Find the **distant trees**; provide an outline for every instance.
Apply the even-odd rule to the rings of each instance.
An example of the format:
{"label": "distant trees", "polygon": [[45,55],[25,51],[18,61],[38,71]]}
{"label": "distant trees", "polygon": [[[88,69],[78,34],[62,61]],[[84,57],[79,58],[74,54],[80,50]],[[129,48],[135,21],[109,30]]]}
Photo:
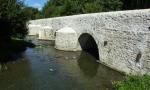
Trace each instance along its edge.
{"label": "distant trees", "polygon": [[[13,53],[16,53],[21,52],[25,50],[27,46],[31,45],[34,46],[34,45],[28,43],[23,40],[23,37],[24,39],[28,32],[27,23],[30,18],[26,15],[29,14],[25,11],[24,10],[25,6],[24,5],[21,1],[17,0],[0,0],[0,65],[8,61],[10,57],[11,57]],[[18,39],[13,39],[16,38]],[[11,58],[10,60],[12,60]]]}
{"label": "distant trees", "polygon": [[44,17],[48,18],[46,17],[62,16],[71,15],[77,14],[92,13],[104,11],[111,11],[118,10],[122,9],[122,5],[123,5],[121,0],[49,0],[45,5],[43,8],[42,12],[44,16]]}
{"label": "distant trees", "polygon": [[132,9],[141,9],[150,8],[150,0],[122,0],[124,4],[123,3],[123,8],[124,10],[129,9],[129,10]]}
{"label": "distant trees", "polygon": [[101,11],[117,11],[122,9],[123,4],[122,0],[97,0],[101,2],[103,6],[103,10]]}
{"label": "distant trees", "polygon": [[6,42],[12,39],[10,38],[13,37],[24,38],[25,36],[28,32],[28,30],[26,26],[28,19],[25,13],[24,11],[23,13],[23,10],[24,6],[22,2],[18,0],[0,0],[0,39],[1,43],[2,41]]}
{"label": "distant trees", "polygon": [[29,7],[25,6],[23,10],[23,13],[24,11],[29,20],[39,19],[43,17],[41,11],[40,12],[37,8]]}
{"label": "distant trees", "polygon": [[72,15],[77,14],[91,13],[100,12],[111,11],[124,10],[139,9],[150,8],[150,0],[49,0],[45,5],[42,10],[42,14],[44,18],[60,16]]}
{"label": "distant trees", "polygon": [[27,35],[28,31],[28,29],[26,25],[27,25],[28,20],[35,19],[43,18],[42,17],[42,15],[40,11],[38,11],[38,9],[30,7],[25,6],[21,0],[0,0],[0,29],[1,27],[0,32],[0,41],[7,41],[11,39],[12,37],[23,38]]}

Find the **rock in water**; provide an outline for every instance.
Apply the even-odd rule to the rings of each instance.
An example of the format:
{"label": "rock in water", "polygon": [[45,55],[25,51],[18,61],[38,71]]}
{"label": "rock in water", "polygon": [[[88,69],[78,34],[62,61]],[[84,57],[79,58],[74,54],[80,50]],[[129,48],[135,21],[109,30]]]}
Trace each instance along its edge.
{"label": "rock in water", "polygon": [[51,72],[53,72],[55,70],[51,68],[51,69],[48,70]]}
{"label": "rock in water", "polygon": [[66,60],[70,59],[68,58],[70,57],[65,57]]}
{"label": "rock in water", "polygon": [[73,58],[74,59],[76,59],[75,55]]}

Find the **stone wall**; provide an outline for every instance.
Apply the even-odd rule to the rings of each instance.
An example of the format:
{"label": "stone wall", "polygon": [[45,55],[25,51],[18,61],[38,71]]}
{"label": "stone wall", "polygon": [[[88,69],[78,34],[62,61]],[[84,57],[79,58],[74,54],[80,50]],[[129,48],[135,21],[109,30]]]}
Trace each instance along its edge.
{"label": "stone wall", "polygon": [[[143,10],[135,10],[127,11],[107,12],[99,13],[85,14],[77,15],[62,17],[52,18],[42,19],[30,21],[31,26],[32,25],[36,25],[47,26],[52,27],[53,32],[49,33],[53,38],[50,39],[55,39],[55,32],[60,29],[65,27],[69,27],[76,31],[78,39],[81,34],[86,33],[90,34],[95,40],[98,46],[99,50],[99,54],[100,62],[105,64],[106,65],[119,71],[126,72],[124,73],[130,74],[128,73],[135,74],[150,74],[150,9],[145,9]],[[107,45],[104,45],[104,42],[107,42]],[[78,43],[76,48],[80,47]]]}
{"label": "stone wall", "polygon": [[77,48],[77,46],[80,46],[76,44],[78,44],[78,37],[76,31],[71,28],[67,27],[65,27],[61,29],[57,31],[56,31],[55,46],[56,49],[67,51],[77,51],[81,50],[81,48]]}

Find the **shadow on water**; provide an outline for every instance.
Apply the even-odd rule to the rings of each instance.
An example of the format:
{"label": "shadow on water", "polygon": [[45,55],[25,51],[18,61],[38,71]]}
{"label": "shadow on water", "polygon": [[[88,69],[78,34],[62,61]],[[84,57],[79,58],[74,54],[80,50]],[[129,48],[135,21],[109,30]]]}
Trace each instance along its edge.
{"label": "shadow on water", "polygon": [[95,58],[92,56],[88,54],[90,53],[85,52],[81,52],[80,58],[77,60],[79,61],[77,61],[80,68],[84,74],[86,76],[90,78],[94,77],[97,73],[98,67],[99,67],[99,63],[97,63]]}
{"label": "shadow on water", "polygon": [[36,46],[33,44],[33,43],[22,40],[12,40],[8,42],[2,42],[2,44],[0,46],[0,63],[6,63],[10,61],[14,61],[20,58],[22,58],[22,54],[27,48],[28,47],[32,48]]}
{"label": "shadow on water", "polygon": [[[118,72],[96,62],[97,59],[90,54],[86,52],[67,52],[56,50],[49,42],[45,41],[38,41],[37,43],[44,46],[39,48],[38,47],[31,49],[33,48],[27,48],[27,50],[23,53],[19,55],[17,53],[12,55],[14,59],[18,59],[17,61],[8,63],[7,62],[8,70],[4,72],[0,72],[0,90],[114,90],[112,85],[112,81],[121,80],[122,80],[123,75]],[[17,58],[20,57],[19,59]]]}
{"label": "shadow on water", "polygon": [[84,76],[82,76],[87,78],[85,79],[89,80],[86,82],[90,83],[90,85],[88,84],[91,89],[92,90],[114,90],[112,83],[114,81],[122,80],[124,75],[119,72],[116,71],[110,68],[105,66],[105,65],[98,63],[96,58],[87,52],[82,51],[80,56],[78,60],[77,59],[77,63],[81,71]]}

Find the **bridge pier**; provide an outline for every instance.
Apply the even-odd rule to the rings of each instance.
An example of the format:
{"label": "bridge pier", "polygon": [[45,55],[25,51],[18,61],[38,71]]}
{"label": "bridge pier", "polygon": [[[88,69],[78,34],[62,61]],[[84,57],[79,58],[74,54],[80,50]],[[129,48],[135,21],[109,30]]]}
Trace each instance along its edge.
{"label": "bridge pier", "polygon": [[39,25],[29,24],[28,29],[29,27],[29,34],[27,35],[39,35],[39,31],[41,30],[41,25]]}
{"label": "bridge pier", "polygon": [[55,46],[55,48],[59,50],[70,51],[78,51],[82,49],[79,47],[77,46],[79,46],[78,43],[78,37],[76,31],[71,28],[67,27],[65,27],[61,29],[57,31],[56,31]]}
{"label": "bridge pier", "polygon": [[42,29],[40,30],[39,31],[39,38],[38,39],[48,40],[52,40],[53,36],[54,35],[51,35],[53,31],[52,29],[53,28],[48,26],[44,26],[40,28]]}

